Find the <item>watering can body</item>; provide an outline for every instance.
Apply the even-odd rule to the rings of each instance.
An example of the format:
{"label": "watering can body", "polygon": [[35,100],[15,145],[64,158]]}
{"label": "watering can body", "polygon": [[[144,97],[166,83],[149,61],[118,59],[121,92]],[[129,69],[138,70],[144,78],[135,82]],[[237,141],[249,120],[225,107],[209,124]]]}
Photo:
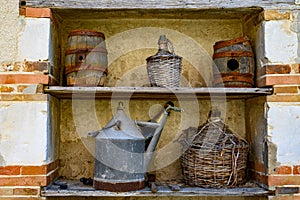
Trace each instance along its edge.
{"label": "watering can body", "polygon": [[141,189],[145,187],[145,174],[151,159],[166,120],[168,114],[164,109],[159,113],[160,117],[159,123],[155,122],[151,122],[133,121],[128,117],[123,108],[122,104],[120,104],[114,116],[102,130],[89,133],[89,136],[95,136],[95,156],[94,179],[94,189],[113,191],[116,192],[122,192]]}

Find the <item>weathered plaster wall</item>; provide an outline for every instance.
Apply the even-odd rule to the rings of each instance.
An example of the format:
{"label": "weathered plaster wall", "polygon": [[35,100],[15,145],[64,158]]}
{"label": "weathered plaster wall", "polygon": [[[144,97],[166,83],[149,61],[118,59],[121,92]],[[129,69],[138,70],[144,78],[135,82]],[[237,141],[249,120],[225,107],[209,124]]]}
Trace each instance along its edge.
{"label": "weathered plaster wall", "polygon": [[96,30],[104,33],[106,37],[106,44],[108,52],[108,56],[109,66],[108,65],[109,75],[105,86],[113,86],[117,85],[128,86],[138,86],[149,85],[146,70],[146,58],[155,54],[158,47],[157,42],[160,35],[165,34],[173,43],[176,54],[183,57],[182,85],[189,85],[198,87],[211,85],[212,77],[212,62],[213,46],[216,41],[235,38],[243,35],[242,25],[240,19],[144,19],[127,18],[123,19],[108,19],[86,20],[64,20],[61,25],[61,45],[62,55],[61,66],[64,66],[64,53],[66,50],[67,40],[69,32],[76,29],[83,29]]}
{"label": "weathered plaster wall", "polygon": [[[92,101],[61,100],[60,138],[60,159],[61,163],[60,174],[66,178],[77,179],[84,177],[93,177],[94,159],[93,155],[94,151],[94,139],[87,137],[87,132],[102,129],[111,118],[115,111],[118,100],[98,100]],[[175,105],[183,108],[185,111],[181,113],[172,112],[168,118],[166,123],[160,140],[150,169],[155,171],[158,179],[164,181],[181,178],[181,171],[178,159],[180,155],[181,146],[176,141],[184,129],[205,123],[212,103],[208,100],[203,100],[198,102],[180,101],[174,101]],[[234,100],[226,102],[226,108],[225,121],[233,131],[245,138],[245,102],[242,100]],[[154,115],[151,113],[156,113],[156,109],[161,107],[167,101],[154,101],[132,100],[129,102],[125,102],[125,107],[127,112],[132,119],[146,121]]]}
{"label": "weathered plaster wall", "polygon": [[[291,30],[292,21],[288,20],[279,20],[277,21],[269,21],[263,22],[261,30],[262,32],[260,37],[262,38],[262,48],[263,50],[258,53],[257,59],[258,63],[257,63],[259,67],[263,66],[267,64],[278,64],[295,63],[295,59],[297,56],[298,45],[298,41],[297,34]],[[280,41],[277,40],[280,38]]]}
{"label": "weathered plaster wall", "polygon": [[47,115],[48,109],[47,102],[33,102],[27,101],[17,102],[1,101],[0,104],[0,149],[1,155],[0,164],[1,166],[12,165],[41,165],[46,164],[47,158],[47,133]]}
{"label": "weathered plaster wall", "polygon": [[266,123],[267,123],[265,111],[265,101],[266,101],[265,97],[260,97],[256,98],[250,99],[246,101],[246,113],[245,117],[247,122],[246,127],[247,140],[249,141],[250,145],[250,149],[249,158],[250,162],[254,162],[263,165],[267,160],[266,154],[267,152],[264,145],[265,145],[267,132],[267,127]]}
{"label": "weathered plaster wall", "polygon": [[[82,20],[66,19],[59,25],[60,29],[61,46],[62,54],[61,67],[64,67],[64,53],[66,49],[68,35],[70,31],[77,29],[85,29],[101,31],[106,35],[106,47],[108,51],[109,73],[106,86],[142,86],[149,85],[146,69],[146,58],[157,53],[157,42],[159,35],[164,34],[173,42],[175,53],[183,57],[183,76],[181,82],[181,86],[189,86],[198,87],[210,85],[212,80],[212,64],[213,46],[216,41],[230,39],[244,35],[241,19],[144,19],[129,18],[121,19],[111,18],[113,19]],[[100,129],[109,121],[117,104],[117,100],[95,100],[90,101],[83,101],[79,102],[68,100],[61,100],[60,141],[60,156],[61,164],[60,175],[69,178],[93,177],[93,163],[94,141],[86,136],[88,131]],[[155,173],[160,180],[168,180],[181,178],[180,166],[177,158],[180,154],[180,148],[174,140],[180,135],[181,131],[191,126],[197,126],[204,123],[207,117],[211,104],[209,100],[190,102],[179,101],[175,103],[186,110],[182,114],[172,113],[168,119],[151,166],[152,170],[159,169]],[[227,101],[226,108],[226,123],[236,132],[245,138],[245,104],[243,100]],[[146,121],[150,118],[149,113],[155,105],[163,105],[165,101],[132,100],[126,105],[131,118]],[[224,109],[220,103],[220,110]]]}
{"label": "weathered plaster wall", "polygon": [[18,40],[19,34],[23,27],[23,20],[19,18],[19,0],[3,0],[1,5],[0,8],[0,25],[1,35],[0,46],[2,47],[0,50],[0,63],[5,62],[15,62],[18,56]]}
{"label": "weathered plaster wall", "polygon": [[38,18],[40,19],[32,18],[26,18],[24,21],[25,24],[24,29],[20,35],[19,48],[19,56],[20,60],[24,60],[24,59],[32,61],[44,60],[48,60],[49,59],[50,33],[50,19],[48,18]]}
{"label": "weathered plaster wall", "polygon": [[59,148],[60,127],[59,123],[60,119],[60,104],[59,100],[54,97],[49,96],[48,108],[47,125],[47,135],[47,159],[48,163],[49,163],[58,159],[59,159]]}
{"label": "weathered plaster wall", "polygon": [[261,24],[257,26],[256,45],[256,58],[258,70],[262,67],[267,65],[271,65],[290,64],[292,68],[289,73],[292,74],[298,74],[299,72],[298,66],[293,64],[299,64],[299,34],[300,30],[299,25],[299,11],[295,10],[291,11],[291,10],[274,11],[265,11],[264,16],[261,16],[265,19]]}
{"label": "weathered plaster wall", "polygon": [[[295,103],[285,102],[273,102],[268,104],[268,114],[267,112],[268,120],[268,138],[269,142],[275,144],[277,148],[277,152],[273,152],[273,156],[277,158],[277,165],[298,165],[300,162],[299,153],[300,155],[300,150],[299,146],[300,142],[299,139],[300,135],[299,131],[300,127],[300,103],[296,102]],[[269,167],[275,167],[274,165]]]}

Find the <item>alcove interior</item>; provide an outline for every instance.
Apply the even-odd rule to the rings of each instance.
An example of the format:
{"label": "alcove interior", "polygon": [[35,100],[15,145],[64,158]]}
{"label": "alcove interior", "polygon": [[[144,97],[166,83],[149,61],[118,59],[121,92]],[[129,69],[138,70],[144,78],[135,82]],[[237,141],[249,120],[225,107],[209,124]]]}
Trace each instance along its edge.
{"label": "alcove interior", "polygon": [[[52,67],[51,73],[57,81],[57,86],[65,87],[64,61],[67,48],[68,34],[73,30],[94,30],[104,33],[108,57],[108,75],[104,87],[144,87],[149,85],[146,69],[146,58],[157,53],[157,41],[160,35],[164,34],[172,41],[176,55],[183,56],[181,86],[193,88],[206,87],[211,87],[212,78],[212,65],[213,46],[217,41],[228,40],[247,35],[250,40],[254,53],[257,39],[257,33],[260,23],[261,8],[249,8],[223,9],[94,9],[52,9],[53,18],[51,27]],[[59,126],[57,146],[57,156],[60,162],[59,177],[70,180],[78,180],[83,177],[93,177],[94,171],[94,139],[87,136],[87,132],[102,129],[111,118],[119,101],[124,102],[126,112],[134,120],[148,121],[156,111],[168,101],[172,100],[175,105],[184,109],[183,113],[172,113],[168,118],[157,147],[157,151],[151,163],[158,182],[182,181],[182,174],[178,157],[172,145],[184,129],[201,125],[206,121],[211,107],[216,107],[221,111],[223,120],[231,129],[250,143],[249,161],[263,160],[259,145],[263,140],[263,136],[254,136],[254,130],[260,129],[263,125],[263,108],[265,100],[265,96],[238,96],[234,98],[207,96],[203,98],[194,97],[187,99],[180,97],[161,98],[159,93],[153,93],[158,97],[149,99],[136,98],[126,95],[122,98],[103,98],[75,99],[70,96],[66,98],[52,98],[53,119]],[[246,179],[252,181],[251,176]]]}

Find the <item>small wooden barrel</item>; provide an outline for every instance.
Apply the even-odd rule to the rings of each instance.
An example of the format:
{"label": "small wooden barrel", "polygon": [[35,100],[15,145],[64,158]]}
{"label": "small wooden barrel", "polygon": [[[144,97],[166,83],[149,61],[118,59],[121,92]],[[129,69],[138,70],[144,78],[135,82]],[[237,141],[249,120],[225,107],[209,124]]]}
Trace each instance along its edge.
{"label": "small wooden barrel", "polygon": [[76,85],[81,86],[103,86],[105,78],[107,74],[107,65],[108,67],[107,52],[105,42],[105,37],[103,33],[90,30],[75,30],[70,32],[68,39],[67,49],[65,53],[65,74],[68,86],[72,86]]}
{"label": "small wooden barrel", "polygon": [[224,85],[226,87],[253,87],[254,83],[253,78],[254,80],[254,70],[255,66],[254,57],[250,42],[247,36],[236,38],[236,39],[224,41],[220,41],[215,43],[214,48],[213,60],[217,67],[213,69],[214,76],[213,85],[217,87]]}

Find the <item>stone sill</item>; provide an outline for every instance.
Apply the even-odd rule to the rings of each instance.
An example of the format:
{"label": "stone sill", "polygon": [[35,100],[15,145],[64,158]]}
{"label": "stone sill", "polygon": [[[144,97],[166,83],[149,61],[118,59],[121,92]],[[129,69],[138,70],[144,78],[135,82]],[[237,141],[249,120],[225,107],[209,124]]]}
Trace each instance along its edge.
{"label": "stone sill", "polygon": [[213,87],[193,88],[182,87],[176,88],[145,87],[68,87],[50,86],[49,88],[45,89],[45,93],[51,94],[53,96],[60,99],[125,99],[168,99],[172,100],[181,99],[187,100],[204,99],[208,99],[212,100],[217,99],[245,99],[260,96],[270,95],[274,92],[272,88],[217,88]]}
{"label": "stone sill", "polygon": [[158,186],[158,189],[156,193],[151,192],[149,187],[139,190],[127,192],[112,192],[100,190],[96,190],[91,186],[85,185],[78,180],[60,180],[67,183],[68,187],[67,189],[60,189],[59,185],[52,184],[44,188],[41,192],[42,196],[47,197],[71,197],[69,196],[78,197],[121,197],[136,196],[143,197],[147,196],[151,197],[162,196],[183,196],[181,197],[190,196],[251,196],[266,196],[273,195],[268,191],[259,187],[252,183],[244,184],[249,186],[230,188],[208,188],[192,187],[182,186],[179,191],[173,191],[167,186]]}

